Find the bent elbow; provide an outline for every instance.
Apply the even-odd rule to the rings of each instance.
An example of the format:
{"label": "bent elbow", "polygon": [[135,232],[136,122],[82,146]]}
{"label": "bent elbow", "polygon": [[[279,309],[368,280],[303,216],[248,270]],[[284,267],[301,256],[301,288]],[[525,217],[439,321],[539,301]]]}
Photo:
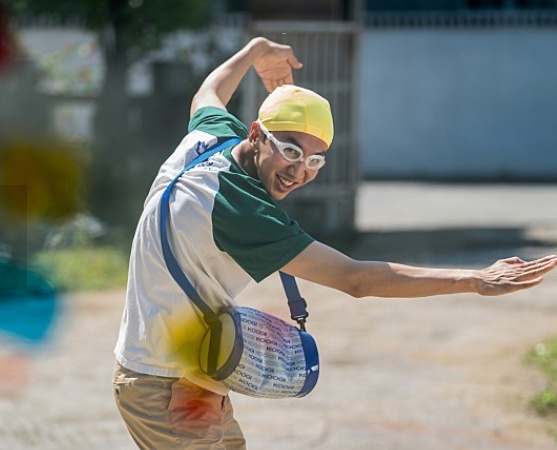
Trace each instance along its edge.
{"label": "bent elbow", "polygon": [[357,278],[352,279],[349,277],[345,279],[345,284],[341,290],[348,295],[352,297],[357,299],[365,297],[369,295],[365,288],[363,283]]}
{"label": "bent elbow", "polygon": [[361,298],[369,296],[369,287],[366,282],[366,271],[361,269],[364,267],[359,261],[350,260],[350,264],[337,268],[335,275],[335,288],[354,298]]}

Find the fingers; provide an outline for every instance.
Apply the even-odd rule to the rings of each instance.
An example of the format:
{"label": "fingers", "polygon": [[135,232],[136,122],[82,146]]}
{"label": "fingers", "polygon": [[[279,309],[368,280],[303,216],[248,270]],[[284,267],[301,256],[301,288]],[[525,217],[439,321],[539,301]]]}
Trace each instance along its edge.
{"label": "fingers", "polygon": [[543,281],[543,277],[538,277],[533,279],[529,280],[513,282],[509,283],[509,288],[506,293],[516,292],[517,291],[531,288],[536,286],[542,283]]}
{"label": "fingers", "polygon": [[504,259],[499,261],[508,264],[517,265],[521,265],[524,269],[547,267],[554,267],[557,262],[557,256],[555,255],[545,256],[545,257],[530,261],[525,261],[518,257],[513,257]]}
{"label": "fingers", "polygon": [[536,260],[525,263],[523,267],[533,273],[543,274],[548,272],[554,269],[557,265],[557,258],[554,254],[550,256],[547,256]]}
{"label": "fingers", "polygon": [[292,69],[301,69],[303,65],[294,54],[290,46],[269,42],[270,47],[254,62],[254,68],[262,80],[265,88],[269,93],[273,92],[275,88],[287,84],[294,84]]}
{"label": "fingers", "polygon": [[282,52],[284,58],[289,65],[294,69],[300,69],[304,66],[298,59],[294,53],[294,51],[292,47],[288,45],[280,44],[276,44],[276,48],[277,48],[279,52]]}
{"label": "fingers", "polygon": [[484,295],[499,295],[533,287],[541,283],[544,275],[557,267],[557,256],[552,255],[531,261],[524,261],[517,257],[509,258],[499,261],[492,266],[483,271],[484,279]]}
{"label": "fingers", "polygon": [[557,265],[557,258],[550,256],[551,257],[546,257],[536,260],[528,262],[524,262],[521,266],[517,267],[518,272],[516,279],[519,280],[531,280],[536,279],[549,272],[554,269]]}
{"label": "fingers", "polygon": [[507,258],[502,260],[503,262],[511,264],[523,263],[526,262],[519,257],[516,256],[514,257]]}
{"label": "fingers", "polygon": [[265,88],[266,88],[269,93],[273,92],[276,88],[285,85],[289,84],[293,84],[293,80],[292,75],[286,77],[277,79],[267,78],[266,78],[262,80]]}
{"label": "fingers", "polygon": [[269,93],[272,93],[276,88],[285,84],[282,79],[266,78],[262,79],[264,86]]}
{"label": "fingers", "polygon": [[535,260],[527,261],[523,261],[526,262],[528,264],[533,264],[542,263],[555,260],[557,257],[556,255],[549,255],[551,256],[546,256]]}
{"label": "fingers", "polygon": [[294,54],[290,54],[292,55],[288,58],[288,62],[293,69],[300,69],[304,66],[303,65],[297,58]]}
{"label": "fingers", "polygon": [[492,296],[498,296],[508,294],[522,290],[532,288],[538,285],[543,282],[543,277],[539,277],[527,280],[519,281],[505,280],[507,281],[494,284],[490,284],[484,288],[480,293],[481,295]]}
{"label": "fingers", "polygon": [[557,255],[549,255],[551,256],[546,256],[537,260],[531,262],[535,263],[556,262],[557,262]]}
{"label": "fingers", "polygon": [[262,81],[266,90],[270,93],[272,93],[276,87],[276,82],[275,84],[273,80],[266,79],[262,79]]}
{"label": "fingers", "polygon": [[277,86],[281,86],[291,84],[293,84],[293,79],[292,74],[289,75],[281,79],[278,79],[277,82]]}

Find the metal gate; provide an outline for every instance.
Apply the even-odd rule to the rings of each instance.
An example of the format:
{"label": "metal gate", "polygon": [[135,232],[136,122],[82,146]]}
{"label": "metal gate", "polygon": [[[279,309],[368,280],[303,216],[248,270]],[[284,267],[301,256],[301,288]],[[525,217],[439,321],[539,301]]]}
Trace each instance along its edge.
{"label": "metal gate", "polygon": [[[358,149],[355,140],[355,100],[356,72],[355,67],[358,39],[358,29],[356,24],[344,22],[255,22],[250,30],[253,35],[266,37],[276,42],[291,45],[297,57],[304,65],[303,69],[295,71],[294,78],[295,84],[311,89],[328,99],[331,105],[335,128],[335,136],[330,150],[327,155],[327,163],[315,181],[292,194],[281,203],[308,232],[318,235],[327,235],[350,231],[354,228],[355,208],[355,197],[359,178],[358,163]],[[245,82],[242,108],[244,123],[251,123],[257,116],[259,106],[267,94],[257,76],[252,72]]]}

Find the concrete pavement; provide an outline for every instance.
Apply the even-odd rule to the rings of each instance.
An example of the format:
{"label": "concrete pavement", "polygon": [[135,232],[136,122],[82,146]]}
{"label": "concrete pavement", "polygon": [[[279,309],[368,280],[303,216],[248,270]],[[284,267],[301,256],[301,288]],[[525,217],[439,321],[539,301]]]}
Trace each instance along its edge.
{"label": "concrete pavement", "polygon": [[496,258],[517,254],[525,258],[534,258],[552,251],[557,245],[557,184],[460,184],[379,182],[362,184],[357,199],[356,225],[360,233],[353,245],[347,244],[345,249],[360,257],[379,259],[400,260],[417,263],[466,264],[484,264]]}
{"label": "concrete pavement", "polygon": [[[342,294],[303,282],[300,288],[310,304],[309,330],[317,337],[322,361],[322,374],[317,389],[306,398],[284,401],[256,401],[243,397],[235,398],[237,412],[253,449],[278,450],[318,449],[323,450],[541,450],[557,448],[557,444],[548,431],[550,425],[528,410],[528,399],[543,387],[543,376],[524,364],[524,356],[533,344],[557,334],[557,273],[551,273],[539,288],[499,298],[486,298],[473,295],[443,296],[427,299],[364,299],[356,301]],[[517,255],[528,259],[557,253],[557,185],[460,185],[416,183],[365,183],[359,193],[357,223],[359,234],[353,241],[340,243],[345,250],[357,257],[434,265],[482,266],[502,257]],[[247,290],[243,300],[279,313],[283,295],[276,281],[270,280]]]}
{"label": "concrete pavement", "polygon": [[[551,273],[540,287],[501,298],[486,298],[473,295],[441,296],[429,299],[353,299],[330,289],[300,281],[300,289],[310,305],[309,331],[317,338],[321,360],[321,376],[317,387],[307,398],[279,401],[232,396],[236,411],[252,450],[544,450],[557,448],[548,423],[528,410],[528,399],[545,385],[543,376],[524,364],[524,355],[535,343],[557,334],[557,273]],[[351,242],[343,242],[353,255],[428,264],[482,265],[495,258],[517,254],[529,258],[557,252],[557,186],[454,185],[410,183],[365,183],[359,193],[357,222],[361,233]],[[19,450],[106,450],[131,450],[135,448],[113,404],[110,381],[113,364],[112,352],[123,305],[123,290],[66,296],[65,312],[51,346],[29,358],[26,390],[18,393],[0,387],[0,448]],[[286,302],[278,277],[271,277],[258,285],[252,284],[238,300],[287,318]]]}

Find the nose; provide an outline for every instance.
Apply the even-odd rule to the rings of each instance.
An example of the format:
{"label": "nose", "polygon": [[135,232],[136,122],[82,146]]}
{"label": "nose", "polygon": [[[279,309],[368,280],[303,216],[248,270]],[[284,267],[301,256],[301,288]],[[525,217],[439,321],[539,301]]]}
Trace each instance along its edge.
{"label": "nose", "polygon": [[297,178],[301,178],[305,174],[306,166],[305,168],[305,163],[302,161],[296,161],[298,162],[294,162],[290,163],[289,169],[289,173],[293,176]]}

